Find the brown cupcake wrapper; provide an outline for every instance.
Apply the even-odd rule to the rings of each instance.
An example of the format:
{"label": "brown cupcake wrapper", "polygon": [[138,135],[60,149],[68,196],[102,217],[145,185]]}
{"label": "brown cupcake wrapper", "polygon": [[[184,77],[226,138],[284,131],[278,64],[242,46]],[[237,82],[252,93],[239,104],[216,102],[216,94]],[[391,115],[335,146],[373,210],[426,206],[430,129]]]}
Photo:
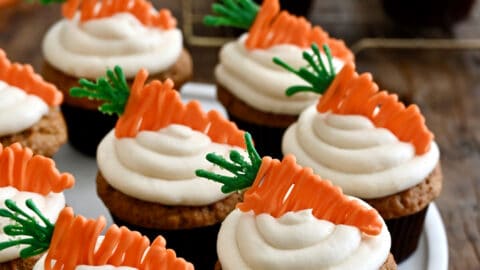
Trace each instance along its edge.
{"label": "brown cupcake wrapper", "polygon": [[113,129],[118,118],[116,115],[106,115],[97,110],[84,109],[79,107],[62,104],[61,108],[67,124],[67,127],[69,142],[74,148],[84,154],[95,157],[97,146],[108,132]]}
{"label": "brown cupcake wrapper", "polygon": [[428,208],[428,204],[424,209],[416,213],[398,218],[390,219],[386,219],[385,222],[387,226],[391,236],[392,242],[391,248],[391,252],[394,256],[398,264],[405,260],[414,253],[417,248],[419,241],[421,235],[424,227],[424,222]]}
{"label": "brown cupcake wrapper", "polygon": [[270,156],[274,158],[280,159],[284,156],[281,150],[282,139],[283,135],[287,128],[273,127],[269,127],[262,125],[258,125],[253,123],[247,122],[235,116],[228,113],[229,119],[237,124],[239,128],[248,132],[252,135],[253,140],[255,144],[256,149],[261,156]]}
{"label": "brown cupcake wrapper", "polygon": [[128,223],[112,215],[112,218],[115,224],[119,226],[125,226],[132,230],[138,231],[149,238],[152,241],[159,235],[163,236],[167,242],[167,248],[174,250],[178,257],[181,257],[190,262],[195,266],[195,269],[213,269],[217,260],[216,249],[216,244],[218,232],[220,228],[221,222],[213,225],[188,229],[179,229],[171,230],[146,228]]}

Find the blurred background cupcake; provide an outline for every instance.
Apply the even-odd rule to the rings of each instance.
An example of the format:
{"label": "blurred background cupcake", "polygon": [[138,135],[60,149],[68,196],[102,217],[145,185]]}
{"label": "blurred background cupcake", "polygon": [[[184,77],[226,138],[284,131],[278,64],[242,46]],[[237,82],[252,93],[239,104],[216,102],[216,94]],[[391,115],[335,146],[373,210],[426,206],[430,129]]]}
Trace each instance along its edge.
{"label": "blurred background cupcake", "polygon": [[138,70],[144,66],[152,74],[152,78],[164,79],[168,77],[179,87],[192,77],[192,63],[191,56],[183,47],[183,39],[181,31],[176,28],[176,19],[171,15],[170,11],[165,9],[155,10],[150,2],[145,0],[136,0],[117,2],[78,1],[68,0],[62,6],[63,19],[51,27],[46,34],[43,41],[43,47],[44,63],[42,73],[46,80],[51,82],[64,91],[65,97],[65,104],[61,107],[67,121],[70,143],[76,148],[87,155],[93,155],[100,140],[114,125],[117,117],[104,115],[96,111],[100,103],[87,99],[76,99],[69,96],[68,91],[72,86],[77,86],[80,78],[96,79],[104,73],[105,68],[113,68],[116,64],[123,68],[127,79],[130,83]]}
{"label": "blurred background cupcake", "polygon": [[18,142],[31,149],[37,154],[52,157],[67,140],[67,132],[65,123],[59,107],[63,100],[63,94],[53,85],[44,81],[38,74],[34,73],[33,68],[29,65],[25,65],[10,62],[4,51],[0,48],[0,143],[6,146]]}

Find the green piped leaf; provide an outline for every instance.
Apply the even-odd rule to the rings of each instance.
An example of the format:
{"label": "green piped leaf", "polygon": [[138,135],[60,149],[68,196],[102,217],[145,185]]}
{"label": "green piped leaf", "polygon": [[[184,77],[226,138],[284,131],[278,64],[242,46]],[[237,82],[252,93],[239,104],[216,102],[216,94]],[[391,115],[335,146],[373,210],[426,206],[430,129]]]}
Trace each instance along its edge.
{"label": "green piped leaf", "polygon": [[119,116],[123,113],[130,94],[130,90],[123,72],[119,66],[115,66],[114,71],[108,69],[106,73],[106,77],[100,77],[95,83],[85,79],[79,79],[80,87],[74,87],[70,89],[70,95],[79,98],[86,98],[99,100],[103,100],[104,102],[99,108],[100,111],[107,114],[116,114]]}
{"label": "green piped leaf", "polygon": [[300,92],[314,92],[322,95],[328,88],[334,79],[336,75],[333,65],[332,57],[330,49],[326,44],[322,45],[327,58],[327,63],[324,63],[317,45],[313,43],[311,47],[314,54],[313,56],[307,52],[303,52],[302,57],[309,64],[296,70],[292,67],[280,59],[276,57],[273,60],[274,63],[295,74],[311,85],[298,85],[289,87],[285,92],[288,97]]}
{"label": "green piped leaf", "polygon": [[252,25],[259,10],[260,6],[251,0],[221,0],[221,3],[214,3],[212,6],[212,10],[215,15],[208,15],[204,17],[204,24],[211,26],[226,26],[238,28],[247,30]]}
{"label": "green piped leaf", "polygon": [[0,209],[0,216],[8,218],[15,222],[15,224],[8,225],[3,228],[4,231],[7,235],[16,237],[21,236],[21,238],[0,243],[0,250],[2,250],[13,246],[24,245],[28,245],[20,251],[20,258],[26,258],[34,256],[44,252],[44,251],[48,250],[55,226],[42,214],[31,199],[26,200],[26,206],[33,211],[39,220],[20,209],[13,200],[7,199],[5,202],[7,209],[4,208]]}
{"label": "green piped leaf", "polygon": [[242,190],[251,186],[255,179],[261,164],[261,158],[253,145],[252,139],[249,133],[245,133],[246,148],[249,160],[246,160],[237,150],[232,150],[229,155],[230,160],[226,160],[223,156],[218,155],[214,153],[209,153],[206,157],[208,161],[232,173],[235,176],[227,176],[218,174],[202,169],[196,171],[197,176],[209,179],[223,184],[221,191],[224,193],[228,193],[239,190]]}

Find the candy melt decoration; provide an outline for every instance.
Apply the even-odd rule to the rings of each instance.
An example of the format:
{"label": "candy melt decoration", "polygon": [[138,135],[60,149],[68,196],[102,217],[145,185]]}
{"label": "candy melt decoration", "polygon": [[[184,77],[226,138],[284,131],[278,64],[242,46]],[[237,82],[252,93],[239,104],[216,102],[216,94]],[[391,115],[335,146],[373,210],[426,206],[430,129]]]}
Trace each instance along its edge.
{"label": "candy melt decoration", "polygon": [[368,118],[378,127],[382,127],[390,130],[401,141],[412,143],[415,146],[416,154],[421,155],[429,151],[434,136],[430,130],[425,126],[425,119],[416,105],[411,105],[407,107],[401,102],[398,101],[398,96],[394,94],[389,94],[385,91],[379,91],[378,86],[373,82],[371,74],[367,73],[360,75],[355,72],[355,66],[348,62],[335,78],[326,92],[319,100],[317,106],[317,110],[322,113],[328,112],[347,115],[349,114],[358,115],[362,115]]}
{"label": "candy melt decoration", "polygon": [[260,7],[260,6],[251,0],[221,0],[222,4],[218,3],[212,4],[212,9],[216,16],[209,15],[205,16],[204,21],[205,25],[216,26],[229,26],[244,29],[248,29],[253,23]]}
{"label": "candy melt decoration", "polygon": [[349,198],[344,195],[339,187],[333,186],[331,182],[321,179],[320,176],[314,174],[310,168],[305,168],[297,165],[294,156],[288,155],[281,161],[268,157],[264,157],[260,168],[252,187],[245,192],[244,197],[244,201],[237,206],[242,211],[247,212],[253,210],[256,215],[266,213],[278,218],[288,212],[312,209],[312,214],[319,219],[327,220],[335,224],[343,224],[357,227],[363,232],[369,235],[378,235],[382,229],[382,222],[376,210],[372,209],[368,209],[357,201]]}
{"label": "candy melt decoration", "polygon": [[127,12],[133,15],[143,24],[147,26],[159,27],[166,30],[171,29],[176,27],[176,20],[172,15],[170,11],[166,9],[162,9],[159,11],[154,10],[152,3],[145,0],[67,0],[62,6],[62,10],[63,16],[69,19],[73,18],[77,10],[79,9],[81,13],[81,22],[83,22],[94,19],[109,17],[117,13]]}
{"label": "candy melt decoration", "polygon": [[63,94],[53,85],[43,80],[41,76],[35,73],[31,65],[22,65],[18,63],[12,63],[7,57],[5,52],[0,48],[0,80],[1,80],[24,91],[29,94],[35,95],[39,97],[50,106],[58,106],[63,100]]}
{"label": "candy melt decoration", "polygon": [[347,62],[353,61],[354,57],[345,45],[343,41],[331,38],[322,28],[318,26],[312,27],[311,23],[307,21],[304,17],[297,17],[285,11],[280,11],[280,5],[278,0],[265,0],[262,5],[250,30],[245,45],[249,50],[258,49],[265,49],[276,45],[285,44],[292,44],[304,48],[308,48],[312,43],[321,44],[327,44],[331,49],[333,55]]}
{"label": "candy melt decoration", "polygon": [[214,110],[205,113],[202,109],[199,101],[194,101],[184,104],[178,92],[173,89],[174,83],[169,78],[163,83],[157,80],[145,84],[148,74],[147,70],[143,69],[138,72],[133,84],[131,90],[124,113],[117,122],[115,129],[115,134],[117,138],[130,137],[135,137],[139,132],[144,130],[155,131],[172,124],[179,124],[191,127],[192,129],[206,134],[214,142],[245,148],[245,143],[243,139],[244,132],[238,129],[234,123],[223,118],[220,113]]}
{"label": "candy melt decoration", "polygon": [[16,143],[4,148],[0,145],[0,187],[11,186],[21,191],[33,192],[45,195],[51,192],[61,192],[65,189],[72,187],[75,181],[73,176],[68,173],[59,173],[55,166],[55,162],[51,159],[38,155],[34,155],[30,149],[21,147],[20,143]]}
{"label": "candy melt decoration", "polygon": [[46,270],[54,269],[73,270],[78,265],[97,265],[129,266],[141,270],[145,269],[172,270],[183,270],[194,269],[193,265],[181,258],[177,258],[175,252],[170,249],[166,249],[166,242],[164,238],[159,235],[151,244],[146,236],[142,236],[139,232],[131,231],[127,228],[114,225],[108,228],[102,241],[96,249],[96,244],[101,232],[105,228],[106,224],[105,218],[101,217],[96,220],[91,219],[87,219],[81,216],[74,216],[73,210],[68,207],[61,212],[57,221],[44,266]]}

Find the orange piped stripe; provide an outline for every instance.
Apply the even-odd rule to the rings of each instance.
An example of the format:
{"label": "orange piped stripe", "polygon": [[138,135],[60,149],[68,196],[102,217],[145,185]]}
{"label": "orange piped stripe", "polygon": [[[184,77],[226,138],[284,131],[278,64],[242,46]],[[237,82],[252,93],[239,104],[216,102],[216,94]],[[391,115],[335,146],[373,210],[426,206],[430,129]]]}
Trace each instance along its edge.
{"label": "orange piped stripe", "polygon": [[332,38],[319,26],[314,27],[303,17],[298,17],[280,10],[280,5],[278,0],[264,0],[262,5],[249,32],[246,42],[246,47],[251,50],[256,49],[264,49],[281,44],[290,44],[298,46],[302,48],[309,48],[313,42],[319,45],[327,44],[330,48],[333,55],[347,62],[353,61],[354,57],[352,53],[346,46],[343,41]]}
{"label": "orange piped stripe", "polygon": [[38,155],[33,155],[33,152],[28,148],[23,148],[19,143],[15,143],[4,149],[0,143],[0,187],[12,186],[21,191],[33,192],[45,195],[51,192],[61,192],[65,189],[73,187],[74,182],[74,177],[68,173],[59,173],[55,166],[55,162],[51,159]]}
{"label": "orange piped stripe", "polygon": [[398,96],[394,94],[389,94],[385,91],[380,91],[377,85],[373,82],[371,74],[367,73],[360,75],[356,73],[354,65],[348,62],[336,76],[334,80],[323,96],[319,100],[317,107],[318,111],[324,113],[329,111],[333,113],[362,115],[369,118],[377,127],[382,127],[390,130],[401,141],[412,143],[415,147],[417,156],[423,154],[429,151],[431,142],[434,137],[433,133],[426,127],[424,118],[419,109],[416,105],[405,106],[402,102],[398,101]]}
{"label": "orange piped stripe", "polygon": [[213,110],[206,113],[202,110],[200,103],[197,101],[192,101],[184,104],[174,86],[173,80],[168,79],[162,83],[158,79],[146,84],[148,73],[145,69],[141,69],[137,74],[131,88],[131,92],[124,112],[117,122],[115,129],[115,134],[117,138],[130,137],[135,137],[139,132],[144,130],[155,131],[172,124],[181,124],[203,133],[210,137],[212,141],[223,144],[227,144],[244,148],[246,147],[243,137],[245,132],[239,129],[234,123],[229,121],[222,117],[217,111]]}
{"label": "orange piped stripe", "polygon": [[146,0],[67,0],[62,6],[62,12],[63,16],[69,19],[73,18],[78,9],[81,13],[81,22],[83,22],[94,19],[109,17],[115,14],[125,12],[131,13],[133,15],[143,24],[147,26],[158,27],[166,30],[171,29],[176,27],[177,22],[169,10],[163,9],[155,11],[151,2]]}
{"label": "orange piped stripe", "polygon": [[73,270],[78,265],[85,265],[98,266],[103,265],[124,266],[128,266],[142,270],[156,269],[157,270],[189,270],[194,269],[193,265],[181,258],[177,258],[175,252],[170,249],[166,249],[166,241],[162,236],[158,236],[151,245],[146,236],[142,236],[139,232],[131,231],[125,227],[120,227],[113,225],[109,227],[101,244],[96,248],[97,240],[106,225],[105,218],[101,217],[96,220],[92,219],[87,219],[81,216],[74,216],[72,208],[66,207],[60,213],[54,231],[44,265],[45,270]]}
{"label": "orange piped stripe", "polygon": [[361,231],[370,235],[377,235],[381,232],[383,224],[376,209],[368,209],[355,200],[353,200],[345,196],[340,188],[332,185],[330,181],[321,179],[321,177],[313,173],[312,169],[302,167],[297,164],[294,155],[286,155],[282,161],[268,157],[264,157],[260,168],[253,185],[244,193],[244,202],[236,206],[241,210],[245,212],[253,210],[256,215],[265,213],[277,218],[288,212],[312,209],[313,215],[319,219],[327,220],[335,224],[343,224],[357,227]]}
{"label": "orange piped stripe", "polygon": [[5,82],[22,90],[29,94],[35,95],[39,97],[50,106],[58,106],[63,100],[63,94],[53,85],[43,80],[41,76],[35,73],[31,65],[22,65],[18,63],[12,63],[7,57],[6,53],[0,48],[0,80]]}

